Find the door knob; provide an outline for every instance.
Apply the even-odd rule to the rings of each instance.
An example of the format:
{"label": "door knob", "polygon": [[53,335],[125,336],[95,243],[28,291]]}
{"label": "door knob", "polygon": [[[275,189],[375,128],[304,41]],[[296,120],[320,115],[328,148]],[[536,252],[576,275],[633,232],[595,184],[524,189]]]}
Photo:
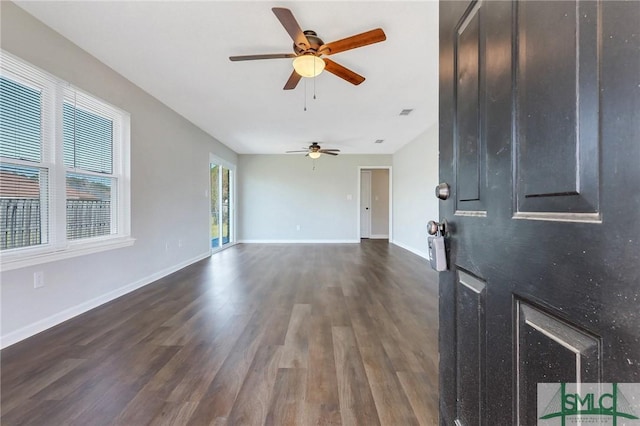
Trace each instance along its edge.
{"label": "door knob", "polygon": [[448,184],[443,182],[443,183],[438,184],[435,189],[435,194],[438,199],[442,200],[446,200],[449,198],[450,194],[450,188]]}
{"label": "door knob", "polygon": [[440,223],[432,220],[428,222],[427,227],[427,231],[429,235],[444,235],[445,233],[445,223]]}

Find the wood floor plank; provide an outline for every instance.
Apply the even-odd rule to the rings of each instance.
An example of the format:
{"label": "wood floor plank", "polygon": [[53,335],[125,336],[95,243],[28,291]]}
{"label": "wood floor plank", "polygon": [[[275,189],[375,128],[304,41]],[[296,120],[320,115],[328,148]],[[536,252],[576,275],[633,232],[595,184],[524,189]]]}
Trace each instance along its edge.
{"label": "wood floor plank", "polygon": [[[388,424],[417,425],[418,421],[397,377],[395,370],[385,351],[384,347],[379,338],[379,330],[370,326],[372,319],[365,309],[354,306],[350,310],[354,333],[362,359],[368,381],[381,423]],[[353,298],[349,298],[351,304],[356,305]]]}
{"label": "wood floor plank", "polygon": [[70,394],[65,400],[68,404],[77,406],[75,412],[70,418],[72,424],[91,424],[96,417],[105,421],[105,424],[112,424],[122,411],[125,406],[133,399],[144,386],[177,352],[180,348],[162,346],[138,345],[131,352],[126,352],[114,362],[112,366],[118,365],[116,372],[112,370],[99,375],[97,383],[87,383],[89,390],[81,394]]}
{"label": "wood floor plank", "polygon": [[311,317],[310,330],[309,350],[308,373],[306,395],[309,402],[334,406],[339,410],[337,377],[333,344],[332,326],[329,319],[320,315],[315,315]]}
{"label": "wood floor plank", "polygon": [[273,392],[273,396],[268,414],[263,424],[271,426],[291,426],[304,424],[305,383],[307,375],[306,369],[294,368],[279,368]]}
{"label": "wood floor plank", "polygon": [[329,318],[322,315],[313,315],[311,319],[310,328],[309,353],[306,385],[305,412],[304,417],[305,425],[341,425],[340,404],[338,393],[338,386],[333,345],[332,326]]}
{"label": "wood floor plank", "polygon": [[181,426],[187,423],[188,420],[192,415],[197,405],[195,402],[186,402],[178,403],[166,402],[160,409],[157,416],[148,424],[155,426]]}
{"label": "wood floor plank", "polygon": [[381,240],[363,240],[361,244],[240,244],[223,251],[0,352],[0,423],[4,425],[80,425],[85,426],[200,425],[387,425],[438,424],[437,277],[424,259]]}
{"label": "wood floor plank", "polygon": [[[172,390],[166,401],[179,403],[189,401],[194,402],[199,402],[212,382],[218,371],[233,348],[242,332],[247,325],[250,318],[246,315],[237,315],[229,319],[228,324],[224,332],[219,334],[209,342],[209,348],[202,360],[186,360],[181,364],[175,366],[175,371],[183,376],[181,380]],[[157,385],[162,386],[162,381]]]}
{"label": "wood floor plank", "polygon": [[[6,414],[19,405],[26,399],[30,399],[46,388],[82,365],[87,360],[79,359],[63,359],[58,363],[51,366],[46,370],[41,372],[32,379],[28,378],[13,387],[11,392],[3,392],[2,409]],[[61,399],[60,396],[47,398],[48,399]],[[46,399],[41,397],[35,399]]]}
{"label": "wood floor plank", "polygon": [[216,374],[213,380],[201,399],[189,423],[195,425],[208,424],[218,417],[227,417],[231,411],[236,398],[255,355],[259,348],[260,339],[263,332],[261,321],[258,315],[254,315]]}
{"label": "wood floor plank", "polygon": [[257,352],[253,362],[238,394],[232,409],[227,419],[227,423],[233,425],[262,425],[268,413],[273,389],[278,371],[278,367],[283,351],[283,346],[262,346]]}
{"label": "wood floor plank", "polygon": [[351,327],[332,327],[334,353],[336,361],[336,368],[342,423],[346,425],[361,425],[370,426],[379,425],[380,421],[359,350]]}
{"label": "wood floor plank", "polygon": [[398,378],[407,396],[420,425],[427,426],[438,424],[438,395],[437,388],[432,387],[429,375],[425,373],[397,372]]}
{"label": "wood floor plank", "polygon": [[307,368],[308,348],[309,324],[309,318],[311,314],[311,305],[305,304],[295,304],[292,311],[283,349],[282,356],[280,362],[280,368]]}

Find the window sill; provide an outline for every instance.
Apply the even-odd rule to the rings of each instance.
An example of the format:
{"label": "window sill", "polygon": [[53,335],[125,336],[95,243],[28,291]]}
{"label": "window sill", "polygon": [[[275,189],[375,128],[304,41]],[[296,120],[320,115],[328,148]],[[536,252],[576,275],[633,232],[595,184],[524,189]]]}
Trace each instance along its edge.
{"label": "window sill", "polygon": [[136,238],[128,237],[113,238],[71,243],[65,248],[55,251],[40,251],[27,253],[21,252],[15,253],[3,254],[1,259],[0,272],[16,269],[72,258],[85,255],[116,249],[132,246]]}

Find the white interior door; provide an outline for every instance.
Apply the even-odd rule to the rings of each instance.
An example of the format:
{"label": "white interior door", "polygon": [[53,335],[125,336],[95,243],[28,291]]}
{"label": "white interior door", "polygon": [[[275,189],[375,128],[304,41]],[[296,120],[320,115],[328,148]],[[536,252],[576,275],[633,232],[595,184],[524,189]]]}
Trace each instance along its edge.
{"label": "white interior door", "polygon": [[370,238],[371,222],[371,171],[363,170],[361,173],[360,204],[360,238]]}

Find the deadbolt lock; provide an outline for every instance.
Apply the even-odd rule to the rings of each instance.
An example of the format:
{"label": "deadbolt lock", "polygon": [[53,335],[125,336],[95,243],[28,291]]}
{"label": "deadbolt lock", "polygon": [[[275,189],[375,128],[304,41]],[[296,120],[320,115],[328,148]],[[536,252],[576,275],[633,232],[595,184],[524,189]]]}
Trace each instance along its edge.
{"label": "deadbolt lock", "polygon": [[435,190],[435,194],[438,199],[442,200],[446,200],[449,198],[450,194],[450,188],[448,184],[443,182],[436,186]]}

